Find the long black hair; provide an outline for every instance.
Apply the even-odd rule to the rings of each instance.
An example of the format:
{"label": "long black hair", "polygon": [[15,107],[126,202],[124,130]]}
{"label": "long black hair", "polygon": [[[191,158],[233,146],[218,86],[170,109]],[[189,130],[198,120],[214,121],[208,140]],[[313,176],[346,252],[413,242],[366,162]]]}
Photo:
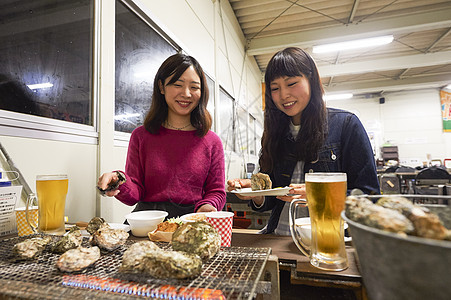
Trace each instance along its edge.
{"label": "long black hair", "polygon": [[283,142],[289,131],[290,117],[276,107],[271,96],[271,90],[270,85],[272,81],[278,78],[286,76],[290,77],[299,76],[304,76],[309,80],[311,96],[308,104],[302,113],[301,122],[301,128],[296,139],[295,146],[295,159],[309,162],[317,159],[318,151],[323,144],[325,139],[327,124],[326,106],[323,100],[323,88],[316,65],[312,57],[302,49],[294,47],[290,47],[276,53],[269,62],[265,73],[265,98],[264,129],[262,139],[262,147],[259,161],[261,172],[270,173],[273,169],[275,160],[280,157],[283,157],[288,149],[284,149]]}
{"label": "long black hair", "polygon": [[149,110],[144,120],[143,124],[147,131],[154,134],[158,133],[159,129],[166,119],[168,114],[168,106],[166,102],[165,97],[161,92],[159,86],[159,82],[163,85],[168,77],[173,76],[167,84],[171,84],[177,81],[184,72],[192,65],[201,80],[201,94],[199,102],[196,108],[191,112],[190,119],[192,125],[196,128],[196,132],[198,136],[205,136],[211,127],[212,119],[206,108],[208,103],[209,96],[209,92],[204,72],[197,60],[191,56],[180,53],[178,53],[171,56],[164,61],[160,67],[154,79],[153,87],[152,102]]}

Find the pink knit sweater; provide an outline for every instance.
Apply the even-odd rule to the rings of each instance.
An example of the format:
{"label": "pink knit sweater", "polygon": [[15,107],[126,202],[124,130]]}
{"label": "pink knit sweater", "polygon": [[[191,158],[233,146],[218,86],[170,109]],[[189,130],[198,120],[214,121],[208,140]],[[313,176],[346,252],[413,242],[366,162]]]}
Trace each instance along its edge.
{"label": "pink knit sweater", "polygon": [[204,204],[210,204],[218,210],[222,210],[226,202],[224,154],[221,140],[214,132],[210,131],[203,137],[198,137],[195,131],[182,131],[172,130],[161,127],[158,134],[150,134],[142,125],[133,131],[129,144],[125,172],[127,181],[119,187],[120,193],[115,197],[125,204],[132,206],[138,202],[158,202],[169,201],[181,204],[195,204],[195,211]]}

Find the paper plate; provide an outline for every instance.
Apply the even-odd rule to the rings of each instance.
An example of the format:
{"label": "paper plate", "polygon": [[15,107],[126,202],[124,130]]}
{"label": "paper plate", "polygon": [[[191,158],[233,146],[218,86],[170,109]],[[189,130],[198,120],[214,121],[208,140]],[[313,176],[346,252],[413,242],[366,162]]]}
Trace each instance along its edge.
{"label": "paper plate", "polygon": [[282,196],[287,195],[289,190],[293,188],[290,187],[285,187],[281,188],[276,188],[264,190],[258,190],[252,191],[252,189],[250,188],[237,189],[230,192],[233,193],[238,194],[244,196],[252,196],[250,197],[257,196]]}

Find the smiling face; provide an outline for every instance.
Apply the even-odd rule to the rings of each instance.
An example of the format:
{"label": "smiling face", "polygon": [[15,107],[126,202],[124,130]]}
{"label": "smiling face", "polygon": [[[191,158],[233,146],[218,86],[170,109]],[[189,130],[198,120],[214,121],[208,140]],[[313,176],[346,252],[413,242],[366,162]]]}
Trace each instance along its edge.
{"label": "smiling face", "polygon": [[159,84],[160,90],[165,97],[166,102],[168,106],[168,120],[175,125],[184,122],[189,121],[190,114],[198,105],[201,95],[201,81],[193,66],[189,66],[186,70],[175,82],[169,83],[173,77],[171,76],[165,79],[164,87],[160,80]]}
{"label": "smiling face", "polygon": [[299,126],[302,113],[310,101],[311,93],[309,80],[303,75],[300,76],[295,76],[291,77],[285,76],[276,78],[270,82],[271,98],[278,109],[292,118],[292,123]]}

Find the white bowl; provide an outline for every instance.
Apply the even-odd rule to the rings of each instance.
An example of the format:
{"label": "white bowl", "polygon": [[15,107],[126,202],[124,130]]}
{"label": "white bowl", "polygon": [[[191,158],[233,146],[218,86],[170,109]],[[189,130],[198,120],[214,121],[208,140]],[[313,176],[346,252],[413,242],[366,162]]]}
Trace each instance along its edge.
{"label": "white bowl", "polygon": [[[308,217],[305,217],[301,218],[297,218],[295,221],[296,227],[299,232],[300,236],[307,246],[309,246],[311,242],[311,227],[310,218]],[[345,242],[349,242],[353,239],[350,237],[345,236],[344,238]],[[344,221],[344,229],[348,229],[348,224]]]}
{"label": "white bowl", "polygon": [[130,226],[131,231],[133,235],[139,237],[143,237],[147,236],[147,233],[155,230],[160,222],[161,223],[168,214],[169,213],[165,211],[151,210],[143,211],[133,212],[125,216]]}
{"label": "white bowl", "polygon": [[295,220],[296,227],[301,237],[305,244],[307,244],[309,246],[311,242],[311,226],[310,219],[309,217],[305,217],[303,218],[299,218]]}

